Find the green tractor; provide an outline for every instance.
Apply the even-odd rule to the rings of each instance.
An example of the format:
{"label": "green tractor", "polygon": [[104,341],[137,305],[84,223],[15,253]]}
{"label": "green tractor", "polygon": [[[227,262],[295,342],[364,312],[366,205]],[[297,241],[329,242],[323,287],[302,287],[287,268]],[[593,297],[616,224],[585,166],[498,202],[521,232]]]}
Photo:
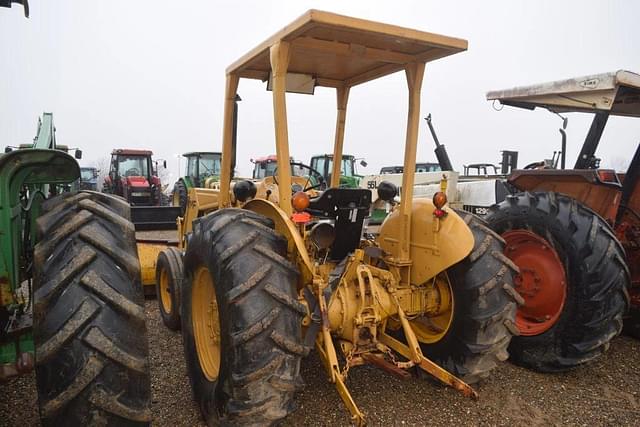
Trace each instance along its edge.
{"label": "green tractor", "polygon": [[[148,350],[139,263],[128,204],[120,198],[92,191],[66,191],[81,176],[77,160],[56,144],[52,115],[46,112],[39,124],[37,136],[29,147],[7,148],[0,156],[0,382],[35,370],[40,418],[44,426],[75,425],[147,425],[151,422]],[[81,157],[81,151],[76,149],[76,159]]]}
{"label": "green tractor", "polygon": [[[360,160],[359,164],[363,167],[367,167],[367,162],[363,159],[358,159],[351,155],[342,155],[341,173],[339,183],[339,188],[358,188],[362,175],[357,175],[356,160]],[[320,155],[312,156],[310,163],[311,168],[320,172],[321,172],[326,182],[330,182],[332,178],[330,178],[333,166],[333,154],[324,154]]]}
{"label": "green tractor", "polygon": [[176,206],[180,207],[180,214],[183,216],[186,208],[188,189],[193,188],[214,188],[219,179],[221,160],[221,152],[191,152],[183,154],[187,161],[186,175],[182,177],[175,183],[172,198],[172,206]]}

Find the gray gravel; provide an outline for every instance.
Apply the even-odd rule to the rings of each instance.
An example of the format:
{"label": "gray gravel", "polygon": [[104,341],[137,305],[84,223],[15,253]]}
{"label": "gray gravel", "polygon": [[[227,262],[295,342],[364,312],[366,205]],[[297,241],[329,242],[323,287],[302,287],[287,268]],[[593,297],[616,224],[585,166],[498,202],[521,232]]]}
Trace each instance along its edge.
{"label": "gray gravel", "polygon": [[[595,425],[640,426],[640,371],[637,367],[640,342],[627,337],[618,337],[606,355],[590,365],[565,374],[546,375],[532,372],[508,363],[502,364],[487,382],[477,387],[481,399],[476,402],[464,398],[452,390],[427,379],[399,380],[374,368],[360,367],[351,370],[348,384],[356,401],[372,426],[465,425],[499,426],[516,425],[538,426],[559,425],[591,426]],[[172,332],[164,327],[159,317],[156,300],[146,301],[151,354],[154,425],[165,426],[204,426],[192,398],[183,358],[180,334]],[[316,354],[312,353],[302,364],[303,376],[307,385],[297,398],[298,410],[284,421],[284,426],[307,426],[348,425],[348,415],[332,385],[328,383]],[[0,385],[0,426],[38,426],[33,376],[25,376]]]}

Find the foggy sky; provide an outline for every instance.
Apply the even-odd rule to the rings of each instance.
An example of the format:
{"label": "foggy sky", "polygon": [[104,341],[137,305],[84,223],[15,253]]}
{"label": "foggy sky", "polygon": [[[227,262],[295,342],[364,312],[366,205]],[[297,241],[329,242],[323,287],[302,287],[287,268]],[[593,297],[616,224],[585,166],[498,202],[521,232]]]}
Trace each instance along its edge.
{"label": "foggy sky", "polygon": [[[430,112],[441,142],[446,145],[455,167],[476,162],[498,162],[501,148],[520,151],[520,166],[549,157],[560,147],[559,118],[544,110],[528,111],[506,107],[498,113],[485,98],[486,91],[623,69],[640,73],[640,3],[635,1],[386,1],[188,1],[52,1],[30,0],[31,17],[25,20],[22,7],[0,8],[0,146],[30,142],[35,135],[37,118],[44,111],[53,112],[59,143],[84,149],[83,166],[107,157],[113,148],[150,148],[158,158],[166,159],[175,181],[179,152],[221,149],[224,70],[228,65],[308,9],[315,8],[467,39],[469,51],[427,64],[423,86],[421,117]],[[404,74],[400,73],[352,89],[347,114],[345,151],[367,159],[369,166],[360,172],[375,173],[384,165],[402,164],[407,112],[407,92]],[[312,155],[332,151],[335,122],[335,90],[317,87],[315,96],[288,94],[290,150],[295,159],[307,163]],[[238,171],[245,176],[251,173],[250,158],[275,153],[271,92],[259,81],[240,80],[239,92],[241,96],[238,141]],[[604,167],[623,168],[640,140],[640,120],[611,117],[598,152]],[[569,113],[567,165],[572,165],[589,126],[591,115]],[[434,161],[433,142],[424,121],[420,124],[418,161]]]}

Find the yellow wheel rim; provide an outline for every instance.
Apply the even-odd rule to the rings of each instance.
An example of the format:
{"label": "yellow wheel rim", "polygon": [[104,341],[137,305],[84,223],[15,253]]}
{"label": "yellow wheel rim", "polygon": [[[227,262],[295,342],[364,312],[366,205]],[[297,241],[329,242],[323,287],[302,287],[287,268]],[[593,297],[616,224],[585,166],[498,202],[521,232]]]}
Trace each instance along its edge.
{"label": "yellow wheel rim", "polygon": [[165,313],[170,314],[172,311],[172,302],[169,284],[169,274],[165,267],[160,271],[160,297],[163,309]]}
{"label": "yellow wheel rim", "polygon": [[432,344],[438,342],[446,335],[453,320],[454,306],[454,300],[451,285],[446,275],[438,275],[433,283],[436,297],[436,303],[434,308],[427,314],[411,321],[410,323],[419,341],[426,344]]}
{"label": "yellow wheel rim", "polygon": [[221,356],[220,343],[220,327],[219,314],[214,285],[210,272],[207,268],[200,266],[196,271],[194,275],[192,290],[192,323],[197,354],[201,369],[205,376],[210,381],[215,381],[219,373]]}

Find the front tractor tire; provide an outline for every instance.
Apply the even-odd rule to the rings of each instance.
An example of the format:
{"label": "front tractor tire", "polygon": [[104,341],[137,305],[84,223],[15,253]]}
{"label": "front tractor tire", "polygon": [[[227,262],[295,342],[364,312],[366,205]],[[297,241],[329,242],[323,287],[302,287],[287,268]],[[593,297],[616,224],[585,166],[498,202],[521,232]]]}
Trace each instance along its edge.
{"label": "front tractor tire", "polygon": [[522,270],[516,280],[517,288],[526,302],[518,311],[516,323],[522,334],[511,341],[510,351],[512,360],[518,364],[543,372],[565,371],[596,358],[607,350],[611,339],[620,333],[623,323],[623,317],[629,305],[628,288],[630,284],[629,273],[625,263],[623,250],[608,224],[594,212],[568,196],[550,192],[515,194],[492,208],[486,219],[494,230],[506,239],[506,253]]}
{"label": "front tractor tire", "polygon": [[296,284],[298,272],[295,266],[286,259],[286,240],[273,230],[275,224],[269,219],[246,210],[236,209],[224,209],[194,221],[194,230],[184,258],[185,278],[182,295],[182,334],[187,368],[195,398],[208,425],[273,425],[294,410],[294,393],[301,385],[300,360],[310,350],[302,345],[301,321],[306,309],[297,301]]}
{"label": "front tractor tire", "polygon": [[180,316],[180,301],[181,289],[183,278],[183,265],[182,252],[178,249],[174,247],[168,247],[159,253],[156,265],[156,293],[160,314],[164,324],[168,328],[175,331],[179,330],[181,325]]}
{"label": "front tractor tire", "polygon": [[453,309],[449,319],[439,319],[419,318],[412,322],[425,356],[469,384],[475,383],[489,376],[490,372],[501,362],[508,358],[507,348],[515,330],[515,315],[517,303],[522,300],[513,287],[513,279],[517,271],[515,265],[503,255],[503,240],[487,226],[483,220],[468,212],[455,210],[470,228],[474,238],[474,246],[471,253],[463,260],[447,270],[453,297]]}
{"label": "front tractor tire", "polygon": [[36,357],[36,379],[41,420],[44,426],[91,425],[142,426],[150,424],[150,380],[143,297],[133,224],[129,220],[129,206],[120,198],[90,191],[67,193],[43,202],[41,215],[37,220],[38,242],[34,250],[34,337]]}

